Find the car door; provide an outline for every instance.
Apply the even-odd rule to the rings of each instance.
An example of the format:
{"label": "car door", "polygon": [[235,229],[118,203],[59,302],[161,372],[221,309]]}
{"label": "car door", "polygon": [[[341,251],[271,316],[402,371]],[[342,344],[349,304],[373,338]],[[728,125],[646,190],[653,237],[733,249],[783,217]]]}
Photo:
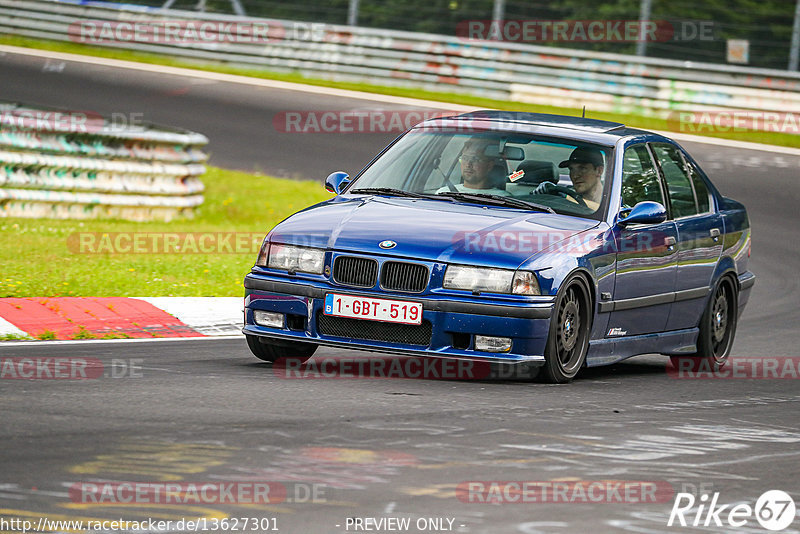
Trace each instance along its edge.
{"label": "car door", "polygon": [[[677,267],[677,254],[674,246],[677,238],[675,222],[668,220],[660,224],[619,226],[615,228],[617,259],[613,302],[606,337],[626,336],[659,332],[665,329],[671,307]],[[664,188],[655,164],[646,145],[642,143],[628,147],[623,155],[621,204],[623,208],[631,208],[640,201],[654,201],[666,206]]]}
{"label": "car door", "polygon": [[696,327],[704,309],[710,288],[711,280],[722,251],[723,223],[715,208],[704,180],[700,173],[679,148],[668,143],[652,143],[651,148],[668,191],[669,212],[677,227],[677,250],[678,256],[675,298],[667,324],[668,331]]}

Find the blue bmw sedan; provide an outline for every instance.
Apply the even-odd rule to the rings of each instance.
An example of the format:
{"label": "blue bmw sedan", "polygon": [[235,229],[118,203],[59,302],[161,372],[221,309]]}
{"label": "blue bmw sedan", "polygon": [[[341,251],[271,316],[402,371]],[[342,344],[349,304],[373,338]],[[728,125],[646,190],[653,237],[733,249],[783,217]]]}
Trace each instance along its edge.
{"label": "blue bmw sedan", "polygon": [[715,370],[724,366],[730,353],[738,321],[756,277],[748,270],[751,240],[748,217],[744,205],[722,195],[687,152],[670,138],[607,121],[541,114],[483,111],[425,121],[399,137],[353,178],[341,171],[329,175],[325,187],[336,196],[288,217],[267,234],[254,267],[245,278],[245,333],[250,350],[259,359],[310,358],[320,344],[425,357],[524,364],[540,367],[540,376],[552,383],[570,382],[584,366],[606,365],[643,353],[658,353]]}

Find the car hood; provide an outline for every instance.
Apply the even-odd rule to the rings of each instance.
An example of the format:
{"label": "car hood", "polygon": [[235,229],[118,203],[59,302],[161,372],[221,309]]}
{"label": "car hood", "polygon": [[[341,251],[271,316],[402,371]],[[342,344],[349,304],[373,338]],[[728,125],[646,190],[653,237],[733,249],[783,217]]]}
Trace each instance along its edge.
{"label": "car hood", "polygon": [[[387,255],[441,262],[475,264],[514,268],[531,256],[577,233],[599,225],[598,221],[560,215],[489,206],[420,199],[369,196],[365,197],[340,197],[304,210],[286,219],[273,229],[269,237],[272,242],[325,248],[369,254]],[[379,243],[391,240],[397,244],[391,249],[380,248]]]}

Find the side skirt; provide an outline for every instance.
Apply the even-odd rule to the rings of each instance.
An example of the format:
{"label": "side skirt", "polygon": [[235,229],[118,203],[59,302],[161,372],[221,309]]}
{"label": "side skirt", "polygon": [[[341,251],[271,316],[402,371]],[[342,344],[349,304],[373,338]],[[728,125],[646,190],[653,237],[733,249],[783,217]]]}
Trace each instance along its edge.
{"label": "side skirt", "polygon": [[696,343],[700,328],[695,328],[666,332],[597,340],[592,340],[587,355],[586,366],[591,367],[612,364],[636,355],[652,353],[669,355],[691,353],[696,351]]}

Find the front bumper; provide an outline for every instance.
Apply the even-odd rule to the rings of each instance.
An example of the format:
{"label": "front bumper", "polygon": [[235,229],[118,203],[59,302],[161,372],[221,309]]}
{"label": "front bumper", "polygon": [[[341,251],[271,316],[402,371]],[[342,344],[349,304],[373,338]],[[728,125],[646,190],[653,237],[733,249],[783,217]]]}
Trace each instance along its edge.
{"label": "front bumper", "polygon": [[[462,298],[446,298],[431,294],[420,296],[399,293],[358,290],[305,280],[292,281],[286,278],[252,273],[245,277],[245,334],[277,339],[311,342],[322,345],[423,356],[474,360],[478,361],[543,363],[554,298],[544,297],[496,300],[469,295]],[[423,306],[423,321],[430,323],[430,337],[426,344],[347,337],[341,332],[336,335],[320,332],[319,317],[323,311],[325,295],[333,292],[357,296],[396,299],[420,302]],[[504,353],[483,352],[474,349],[474,335],[502,336],[512,339],[511,351]],[[272,328],[256,325],[253,316],[255,309],[281,313],[288,316],[283,328]],[[361,323],[374,321],[354,320]]]}

